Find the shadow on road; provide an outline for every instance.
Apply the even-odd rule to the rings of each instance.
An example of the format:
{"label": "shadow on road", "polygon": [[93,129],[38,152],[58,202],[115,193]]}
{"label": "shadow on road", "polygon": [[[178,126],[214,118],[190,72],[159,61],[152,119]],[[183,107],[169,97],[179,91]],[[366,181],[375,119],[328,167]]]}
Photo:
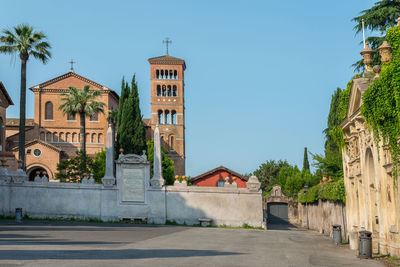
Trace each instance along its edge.
{"label": "shadow on road", "polygon": [[273,224],[271,223],[267,225],[267,229],[270,230],[297,230],[298,228],[294,225],[287,223],[283,224],[285,223],[279,224]]}
{"label": "shadow on road", "polygon": [[225,252],[213,250],[199,250],[165,249],[134,249],[112,250],[86,250],[81,250],[8,250],[0,250],[0,260],[45,260],[49,259],[68,260],[104,260],[127,259],[165,258],[184,257],[212,256],[233,255],[239,255],[244,253],[230,252]]}

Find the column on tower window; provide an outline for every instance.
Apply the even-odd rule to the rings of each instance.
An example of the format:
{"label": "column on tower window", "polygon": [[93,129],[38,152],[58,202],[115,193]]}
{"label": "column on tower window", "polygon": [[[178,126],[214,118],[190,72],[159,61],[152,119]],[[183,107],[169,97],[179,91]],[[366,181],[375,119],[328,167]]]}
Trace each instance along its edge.
{"label": "column on tower window", "polygon": [[172,95],[171,85],[168,85],[167,88],[168,88],[167,92],[167,96],[169,97],[173,96]]}
{"label": "column on tower window", "polygon": [[173,110],[171,112],[171,124],[177,124],[177,117],[176,112],[177,111]]}
{"label": "column on tower window", "polygon": [[167,111],[166,109],[165,114],[165,124],[171,124],[171,115],[168,109]]}

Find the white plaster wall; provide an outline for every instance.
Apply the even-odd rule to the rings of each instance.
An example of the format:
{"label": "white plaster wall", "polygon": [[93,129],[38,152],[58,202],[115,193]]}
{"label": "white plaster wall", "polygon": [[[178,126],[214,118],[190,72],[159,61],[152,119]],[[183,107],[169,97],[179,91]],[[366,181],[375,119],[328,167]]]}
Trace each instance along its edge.
{"label": "white plaster wall", "polygon": [[147,218],[149,223],[164,224],[166,220],[189,224],[199,224],[198,218],[209,218],[213,220],[213,225],[219,225],[224,224],[232,226],[241,226],[246,223],[252,226],[262,226],[262,201],[261,192],[251,192],[247,189],[240,188],[190,187],[167,186],[159,189],[151,187],[147,189],[147,203],[121,203],[118,198],[118,186],[106,188],[99,184],[44,183],[25,182],[21,184],[6,183],[0,184],[0,215],[15,215],[15,208],[23,208],[23,213],[31,217],[44,218],[62,218],[101,219],[105,221],[118,220],[125,218]]}

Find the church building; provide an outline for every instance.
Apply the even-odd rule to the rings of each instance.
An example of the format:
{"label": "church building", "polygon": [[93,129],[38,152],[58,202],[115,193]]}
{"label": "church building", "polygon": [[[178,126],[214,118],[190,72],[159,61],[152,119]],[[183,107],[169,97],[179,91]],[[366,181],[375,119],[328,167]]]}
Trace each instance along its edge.
{"label": "church building", "polygon": [[[86,120],[86,143],[88,155],[93,155],[106,147],[106,134],[108,127],[108,111],[118,109],[119,96],[114,90],[80,75],[74,72],[72,66],[69,72],[29,88],[34,94],[34,119],[26,119],[26,142],[25,146],[26,160],[26,170],[30,180],[33,180],[37,173],[47,176],[50,180],[54,179],[57,172],[57,165],[61,160],[73,157],[80,146],[80,124],[79,117],[66,115],[60,110],[62,94],[69,92],[68,87],[72,86],[81,89],[88,84],[91,90],[100,90],[103,94],[96,100],[105,103],[104,113],[95,114]],[[150,90],[151,96],[151,119],[142,119],[146,129],[146,140],[152,140],[154,128],[158,125],[160,130],[162,143],[167,152],[168,157],[174,161],[175,175],[185,175],[185,133],[184,104],[184,73],[186,66],[184,60],[167,55],[158,57],[150,58],[151,78]],[[3,142],[8,151],[12,151],[17,158],[18,154],[19,118],[6,118],[6,142]]]}

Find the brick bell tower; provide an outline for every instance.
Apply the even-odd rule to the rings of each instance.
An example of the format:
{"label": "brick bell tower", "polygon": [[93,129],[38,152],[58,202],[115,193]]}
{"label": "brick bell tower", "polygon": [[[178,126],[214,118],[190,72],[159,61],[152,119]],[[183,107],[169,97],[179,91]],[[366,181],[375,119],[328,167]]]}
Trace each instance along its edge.
{"label": "brick bell tower", "polygon": [[148,59],[151,70],[151,115],[150,126],[153,131],[158,124],[160,132],[161,142],[168,153],[168,157],[174,161],[175,175],[185,175],[185,125],[184,84],[184,72],[186,68],[185,61],[182,59],[170,56],[167,49],[167,54],[164,56],[156,57]]}

